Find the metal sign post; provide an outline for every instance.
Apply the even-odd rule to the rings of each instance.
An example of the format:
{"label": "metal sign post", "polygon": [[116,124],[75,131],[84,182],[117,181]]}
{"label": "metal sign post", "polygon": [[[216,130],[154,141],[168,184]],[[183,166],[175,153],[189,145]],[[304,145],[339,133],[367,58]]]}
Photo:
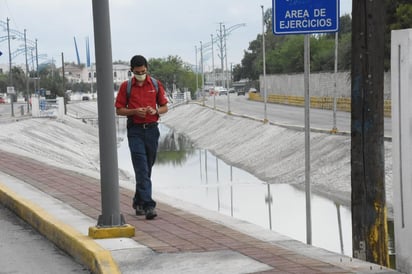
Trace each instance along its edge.
{"label": "metal sign post", "polygon": [[307,244],[312,244],[311,217],[311,201],[310,178],[310,120],[309,116],[310,102],[309,84],[310,68],[310,38],[309,34],[314,33],[333,32],[337,32],[339,28],[339,0],[273,0],[272,14],[273,32],[275,35],[296,34],[305,34],[304,45],[304,79],[305,117],[305,181],[306,203],[306,240]]}

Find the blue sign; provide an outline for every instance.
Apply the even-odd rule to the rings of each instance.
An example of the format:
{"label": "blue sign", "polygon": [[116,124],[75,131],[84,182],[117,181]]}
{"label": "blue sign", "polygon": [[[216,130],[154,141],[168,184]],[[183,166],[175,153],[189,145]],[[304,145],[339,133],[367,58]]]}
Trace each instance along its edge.
{"label": "blue sign", "polygon": [[273,0],[273,5],[272,9],[273,15],[273,33],[277,35],[288,34],[303,34],[312,33],[333,32],[337,32],[339,28],[339,0]]}

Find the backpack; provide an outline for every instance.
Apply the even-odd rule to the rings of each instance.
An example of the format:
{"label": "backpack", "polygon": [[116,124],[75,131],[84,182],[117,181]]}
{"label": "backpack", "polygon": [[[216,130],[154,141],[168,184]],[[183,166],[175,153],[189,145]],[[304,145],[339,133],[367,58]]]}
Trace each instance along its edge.
{"label": "backpack", "polygon": [[[129,100],[131,92],[131,86],[132,78],[128,79],[127,86],[126,99],[127,97],[126,105],[128,105]],[[159,90],[158,83],[157,79],[154,78],[150,76],[152,82],[155,88],[157,94]],[[133,121],[132,116],[127,116],[127,128],[129,128],[133,123]]]}
{"label": "backpack", "polygon": [[[130,78],[127,83],[127,91],[126,95],[127,101],[126,100],[128,106],[129,97],[130,99],[131,89],[131,85],[132,79]],[[158,83],[157,79],[154,78],[150,76],[152,82],[155,88],[156,92],[157,94],[158,92]]]}

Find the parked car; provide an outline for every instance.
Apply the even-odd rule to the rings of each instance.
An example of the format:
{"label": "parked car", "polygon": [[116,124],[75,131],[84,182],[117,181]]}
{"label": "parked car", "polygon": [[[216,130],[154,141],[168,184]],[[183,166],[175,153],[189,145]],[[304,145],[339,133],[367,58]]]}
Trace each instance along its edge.
{"label": "parked car", "polygon": [[241,89],[237,91],[237,95],[240,96],[241,95],[245,96],[245,92],[246,93],[244,89]]}
{"label": "parked car", "polygon": [[225,88],[220,86],[216,86],[218,87],[212,88],[209,90],[209,95],[211,96],[222,95],[226,95],[228,94],[228,90]]}
{"label": "parked car", "polygon": [[233,88],[229,88],[228,92],[231,93],[235,93],[235,89]]}
{"label": "parked car", "polygon": [[6,102],[6,100],[2,97],[0,97],[0,104],[5,104]]}
{"label": "parked car", "polygon": [[218,94],[221,95],[227,95],[228,94],[228,90],[225,88],[222,88],[218,89]]}

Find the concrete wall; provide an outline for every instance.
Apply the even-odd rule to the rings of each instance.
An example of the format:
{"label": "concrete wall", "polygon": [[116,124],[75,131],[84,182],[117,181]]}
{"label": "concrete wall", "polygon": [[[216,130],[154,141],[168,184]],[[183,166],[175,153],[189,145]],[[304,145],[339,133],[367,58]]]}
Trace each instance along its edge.
{"label": "concrete wall", "polygon": [[412,101],[412,29],[392,31],[391,47],[392,95],[392,143],[393,175],[394,197],[393,201],[394,213],[395,243],[397,269],[406,273],[412,273],[412,167],[412,110],[410,106]]}
{"label": "concrete wall", "polygon": [[[266,75],[266,83],[268,94],[304,96],[304,75],[303,74],[286,74]],[[310,96],[327,97],[334,97],[335,74],[333,73],[310,73]],[[336,97],[351,97],[351,87],[350,72],[338,72],[336,78],[337,87],[336,90]],[[390,71],[384,74],[384,99],[390,99],[391,95],[390,88]],[[261,89],[263,88],[263,76],[261,75],[259,80]]]}

